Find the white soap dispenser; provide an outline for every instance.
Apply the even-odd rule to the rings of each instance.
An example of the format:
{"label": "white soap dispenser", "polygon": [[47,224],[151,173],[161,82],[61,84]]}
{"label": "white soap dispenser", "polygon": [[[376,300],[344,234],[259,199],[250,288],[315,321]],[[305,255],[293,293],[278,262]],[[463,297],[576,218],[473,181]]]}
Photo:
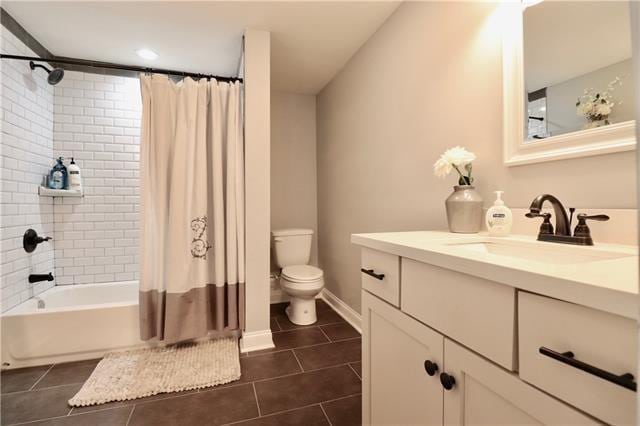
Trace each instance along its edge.
{"label": "white soap dispenser", "polygon": [[489,235],[494,236],[506,236],[510,234],[513,220],[511,211],[505,204],[501,197],[504,191],[495,191],[497,197],[492,207],[488,209],[485,219]]}
{"label": "white soap dispenser", "polygon": [[72,156],[71,162],[68,168],[69,177],[68,178],[68,189],[74,191],[82,193],[82,188],[81,173],[80,169],[75,162]]}

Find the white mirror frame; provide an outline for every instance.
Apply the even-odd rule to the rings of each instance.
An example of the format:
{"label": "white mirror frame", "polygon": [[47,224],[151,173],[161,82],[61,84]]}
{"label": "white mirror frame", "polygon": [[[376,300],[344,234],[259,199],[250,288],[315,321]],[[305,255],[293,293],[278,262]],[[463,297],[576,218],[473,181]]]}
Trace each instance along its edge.
{"label": "white mirror frame", "polygon": [[503,23],[505,29],[503,36],[503,155],[505,165],[511,166],[628,151],[636,149],[635,120],[549,137],[543,140],[525,143],[525,104],[523,46],[523,19],[524,5],[516,3],[502,4],[506,8]]}

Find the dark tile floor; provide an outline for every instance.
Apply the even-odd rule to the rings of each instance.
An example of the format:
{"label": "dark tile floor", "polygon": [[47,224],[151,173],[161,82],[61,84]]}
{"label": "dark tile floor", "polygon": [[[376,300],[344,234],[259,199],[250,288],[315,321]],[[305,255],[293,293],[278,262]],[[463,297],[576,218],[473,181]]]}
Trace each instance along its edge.
{"label": "dark tile floor", "polygon": [[361,419],[361,342],[360,335],[324,302],[317,300],[318,322],[311,326],[297,326],[289,322],[284,312],[285,304],[271,305],[271,325],[276,348],[241,355],[242,376],[240,380],[229,384],[203,390],[159,395],[138,400],[71,409],[66,403],[78,390],[91,373],[98,360],[53,365],[6,371],[1,375],[1,412],[0,423],[5,426],[26,423],[30,425],[67,426],[185,425],[189,426],[230,424],[253,426],[284,425],[361,425]]}

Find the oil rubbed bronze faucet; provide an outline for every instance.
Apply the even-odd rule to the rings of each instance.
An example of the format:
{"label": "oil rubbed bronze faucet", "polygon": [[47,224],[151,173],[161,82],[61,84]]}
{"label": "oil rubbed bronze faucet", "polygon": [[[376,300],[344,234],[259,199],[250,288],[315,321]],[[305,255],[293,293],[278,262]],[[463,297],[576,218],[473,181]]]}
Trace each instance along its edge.
{"label": "oil rubbed bronze faucet", "polygon": [[[543,217],[543,223],[541,224],[537,240],[542,241],[581,245],[594,245],[586,220],[606,221],[610,219],[608,215],[594,215],[590,216],[582,213],[577,215],[578,222],[572,236],[571,229],[571,223],[575,209],[570,207],[571,217],[568,217],[565,209],[561,202],[555,196],[548,194],[543,194],[535,198],[531,204],[529,213],[524,214],[527,218]],[[542,213],[542,206],[546,200],[553,206],[555,217],[555,232],[553,226],[550,221],[551,213]]]}

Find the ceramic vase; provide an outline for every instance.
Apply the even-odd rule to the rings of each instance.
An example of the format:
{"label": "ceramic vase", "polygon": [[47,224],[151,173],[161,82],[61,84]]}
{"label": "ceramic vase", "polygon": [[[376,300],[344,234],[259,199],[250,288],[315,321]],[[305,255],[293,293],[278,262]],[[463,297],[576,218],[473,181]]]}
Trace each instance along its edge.
{"label": "ceramic vase", "polygon": [[448,224],[450,232],[457,233],[478,233],[481,229],[482,224],[483,202],[482,198],[472,185],[456,185],[453,192],[445,201]]}

